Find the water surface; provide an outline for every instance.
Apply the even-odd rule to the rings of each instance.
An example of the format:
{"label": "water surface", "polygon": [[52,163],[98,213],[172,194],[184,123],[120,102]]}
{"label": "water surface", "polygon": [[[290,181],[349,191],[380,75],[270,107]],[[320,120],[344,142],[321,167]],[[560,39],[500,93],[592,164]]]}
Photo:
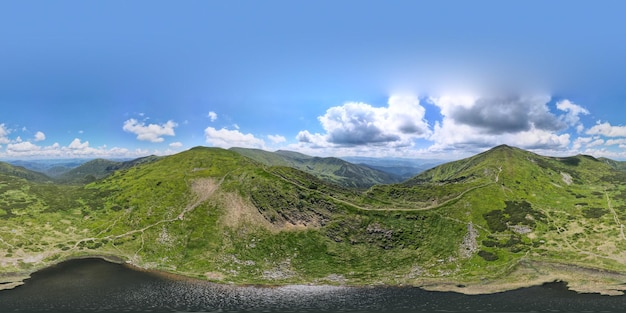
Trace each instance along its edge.
{"label": "water surface", "polygon": [[33,274],[25,284],[12,290],[0,291],[0,312],[249,312],[623,312],[626,308],[626,296],[603,296],[595,294],[578,294],[568,290],[564,283],[555,283],[496,294],[471,296],[448,292],[432,292],[410,287],[366,287],[360,288],[317,286],[293,286],[273,288],[261,287],[240,287],[215,284],[199,281],[179,279],[169,279],[157,274],[133,270],[123,265],[110,263],[99,259],[83,259],[65,262]]}

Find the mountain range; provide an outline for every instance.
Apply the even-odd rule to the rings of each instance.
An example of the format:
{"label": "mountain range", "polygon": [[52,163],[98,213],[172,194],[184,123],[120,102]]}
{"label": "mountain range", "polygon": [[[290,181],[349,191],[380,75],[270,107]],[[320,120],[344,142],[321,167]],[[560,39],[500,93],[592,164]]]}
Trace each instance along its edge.
{"label": "mountain range", "polygon": [[71,257],[102,256],[143,267],[221,283],[270,284],[412,285],[435,290],[452,290],[467,293],[493,292],[556,280],[566,280],[572,290],[617,294],[626,288],[626,240],[623,223],[626,219],[626,173],[622,162],[582,155],[550,158],[509,146],[499,146],[472,157],[442,164],[403,181],[371,168],[332,158],[316,158],[292,152],[197,147],[171,156],[146,158],[122,164],[96,160],[76,168],[75,177],[90,178],[59,183],[40,173],[0,162],[0,173],[0,286],[14,286],[32,271]]}

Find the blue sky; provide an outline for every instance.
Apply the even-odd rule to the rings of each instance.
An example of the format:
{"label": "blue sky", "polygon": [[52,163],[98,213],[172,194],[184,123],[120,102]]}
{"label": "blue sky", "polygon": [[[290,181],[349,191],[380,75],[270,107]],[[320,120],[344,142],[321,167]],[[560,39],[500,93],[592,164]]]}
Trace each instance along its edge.
{"label": "blue sky", "polygon": [[474,154],[499,144],[509,144],[547,155],[570,155],[581,153],[626,160],[626,23],[622,16],[626,5],[616,1],[588,2],[562,1],[126,1],[0,1],[0,158],[132,157],[154,154],[170,154],[199,145],[224,147],[241,146],[270,150],[287,149],[320,156],[364,156],[454,159]]}

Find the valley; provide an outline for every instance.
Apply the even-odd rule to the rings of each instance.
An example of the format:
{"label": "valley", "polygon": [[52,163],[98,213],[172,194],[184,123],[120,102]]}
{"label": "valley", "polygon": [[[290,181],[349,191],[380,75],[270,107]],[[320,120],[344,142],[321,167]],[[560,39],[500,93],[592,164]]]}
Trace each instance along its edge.
{"label": "valley", "polygon": [[[626,290],[626,241],[622,223],[626,218],[626,172],[622,172],[620,162],[603,160],[583,155],[568,157],[546,157],[508,146],[499,146],[472,157],[436,166],[402,182],[354,186],[338,183],[344,179],[328,180],[286,164],[267,161],[273,155],[260,151],[240,153],[235,150],[199,147],[174,155],[115,165],[109,172],[85,181],[69,178],[65,184],[44,179],[45,175],[6,165],[0,176],[0,288],[12,287],[36,270],[69,258],[100,256],[139,267],[222,283],[277,285],[293,284],[340,285],[411,285],[433,290],[451,290],[466,293],[489,293],[555,281],[566,281],[572,290],[617,295]],[[373,172],[354,170],[349,173],[367,173],[363,182],[370,181]]]}

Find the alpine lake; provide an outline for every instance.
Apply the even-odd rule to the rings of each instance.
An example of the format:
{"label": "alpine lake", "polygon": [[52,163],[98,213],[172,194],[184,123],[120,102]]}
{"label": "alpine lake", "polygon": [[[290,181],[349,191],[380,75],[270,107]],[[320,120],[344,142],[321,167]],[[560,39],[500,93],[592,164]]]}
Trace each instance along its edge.
{"label": "alpine lake", "polygon": [[205,312],[622,312],[626,306],[626,296],[605,296],[597,294],[581,294],[568,290],[565,283],[557,282],[505,292],[483,295],[467,295],[451,292],[434,292],[412,287],[394,287],[384,286],[362,287],[322,286],[301,285],[276,287],[258,286],[241,286],[218,284],[134,269],[124,264],[111,263],[101,259],[91,258],[66,261],[34,273],[24,284],[13,289],[0,291],[0,312]]}

